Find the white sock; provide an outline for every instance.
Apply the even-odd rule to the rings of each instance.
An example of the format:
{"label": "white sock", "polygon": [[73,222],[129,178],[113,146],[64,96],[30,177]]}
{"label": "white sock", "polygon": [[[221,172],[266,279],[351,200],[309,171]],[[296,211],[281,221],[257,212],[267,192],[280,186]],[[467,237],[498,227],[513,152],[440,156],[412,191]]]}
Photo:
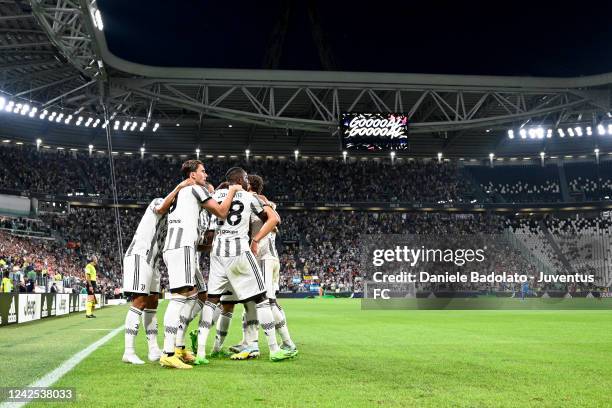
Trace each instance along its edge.
{"label": "white sock", "polygon": [[125,322],[125,347],[124,352],[127,354],[135,354],[135,339],[138,333],[140,322],[140,316],[144,313],[135,307],[130,307],[126,315]]}
{"label": "white sock", "polygon": [[264,331],[268,341],[269,348],[271,353],[277,352],[279,349],[276,338],[275,324],[274,319],[268,298],[256,305],[257,315],[260,325]]}
{"label": "white sock", "polygon": [[275,322],[275,329],[279,334],[284,344],[293,347],[295,346],[291,339],[288,329],[285,314],[283,310],[277,302],[274,302],[271,307]]}
{"label": "white sock", "polygon": [[165,328],[164,333],[164,344],[163,349],[164,353],[171,355],[174,353],[176,341],[176,337],[180,323],[180,313],[185,303],[185,297],[181,295],[175,294],[170,300],[164,316],[164,324]]}
{"label": "white sock", "polygon": [[210,329],[212,325],[213,317],[214,312],[216,308],[216,305],[208,301],[206,301],[202,310],[198,327],[198,345],[197,356],[200,357],[205,358],[206,354],[205,349],[208,336]]}
{"label": "white sock", "polygon": [[214,346],[213,351],[214,352],[220,351],[224,343],[225,338],[226,338],[233,314],[232,312],[221,312],[220,316],[217,322],[216,329],[216,333]]}
{"label": "white sock", "polygon": [[212,325],[213,324],[214,326],[217,322],[222,312],[222,308],[220,304],[218,304],[215,309],[213,313]]}
{"label": "white sock", "polygon": [[192,310],[191,315],[191,319],[193,322],[193,320],[201,311],[204,305],[204,302],[198,298],[197,298],[196,302]]}
{"label": "white sock", "polygon": [[149,352],[154,351],[158,351],[159,347],[157,342],[158,328],[157,318],[156,317],[157,309],[144,309],[144,312],[142,316],[143,324],[145,329]]}
{"label": "white sock", "polygon": [[245,327],[243,340],[243,344],[250,347],[259,349],[258,341],[259,333],[259,322],[257,314],[257,305],[253,302],[248,302],[244,305],[245,309]]}
{"label": "white sock", "polygon": [[246,339],[247,337],[246,332],[247,326],[246,313],[246,309],[242,314],[242,339],[239,344],[245,346],[248,344]]}
{"label": "white sock", "polygon": [[183,307],[180,312],[179,319],[180,323],[178,327],[176,338],[176,346],[180,348],[185,348],[185,342],[186,332],[188,327],[192,320],[192,312],[196,304],[197,294],[186,297]]}

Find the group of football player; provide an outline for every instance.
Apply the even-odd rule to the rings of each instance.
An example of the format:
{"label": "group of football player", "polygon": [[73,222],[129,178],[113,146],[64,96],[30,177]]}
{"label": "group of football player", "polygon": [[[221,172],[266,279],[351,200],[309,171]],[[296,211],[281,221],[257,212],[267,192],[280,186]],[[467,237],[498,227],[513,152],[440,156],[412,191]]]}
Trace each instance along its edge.
{"label": "group of football player", "polygon": [[[198,160],[188,160],[182,164],[181,171],[184,180],[164,198],[155,198],[146,209],[123,259],[123,291],[133,299],[125,320],[125,347],[122,361],[133,364],[145,364],[135,353],[135,341],[141,322],[145,329],[148,346],[148,359],[166,367],[189,369],[196,365],[209,364],[209,358],[227,358],[242,360],[259,357],[259,325],[265,334],[269,348],[271,361],[280,361],[295,357],[298,351],[288,332],[284,311],[277,302],[280,263],[275,246],[275,237],[281,220],[275,205],[262,194],[264,182],[260,176],[247,174],[241,167],[232,167],[225,173],[225,181],[215,188],[208,182],[204,164]],[[157,344],[157,309],[160,292],[160,269],[162,261],[167,266],[169,299],[164,316],[164,338],[162,351]],[[241,342],[227,350],[223,347],[236,303],[244,304],[242,320],[243,335]],[[210,267],[207,285],[201,270],[201,256],[210,255]],[[209,331],[214,325],[216,329],[214,345],[210,353],[205,352]],[[188,333],[189,324],[199,315],[198,329]],[[190,338],[192,352],[186,346],[187,334]],[[279,346],[277,332],[283,340]]]}

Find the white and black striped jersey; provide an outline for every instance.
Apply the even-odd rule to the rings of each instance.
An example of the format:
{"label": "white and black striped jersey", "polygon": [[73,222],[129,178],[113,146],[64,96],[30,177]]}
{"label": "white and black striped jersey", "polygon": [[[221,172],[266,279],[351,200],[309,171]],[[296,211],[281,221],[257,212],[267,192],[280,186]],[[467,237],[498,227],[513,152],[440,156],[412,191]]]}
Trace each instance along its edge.
{"label": "white and black striped jersey", "polygon": [[158,250],[157,244],[157,235],[164,220],[163,216],[156,213],[154,209],[163,203],[163,198],[157,198],[151,201],[139,223],[135,233],[125,255],[127,257],[135,254],[141,256],[150,265]]}
{"label": "white and black striped jersey", "polygon": [[[257,260],[270,259],[278,259],[278,255],[275,246],[276,233],[273,230],[260,241],[258,247]],[[253,214],[250,221],[250,237],[253,239],[263,226],[264,222],[257,216]],[[271,202],[273,210],[276,206]]]}
{"label": "white and black striped jersey", "polygon": [[213,216],[207,210],[203,209],[200,212],[198,226],[198,237],[197,244],[202,246],[205,242],[205,236],[206,232],[210,229],[215,229],[215,225],[212,225],[212,220]]}
{"label": "white and black striped jersey", "polygon": [[152,266],[155,271],[161,271],[162,264],[164,263],[163,258],[163,248],[164,248],[167,235],[168,228],[167,217],[167,213],[162,216],[162,218],[160,221],[158,229],[156,234],[156,238],[155,253],[154,253]]}
{"label": "white and black striped jersey", "polygon": [[201,186],[197,185],[182,188],[177,195],[168,212],[168,231],[164,248],[164,252],[168,250],[181,248],[186,246],[195,247],[198,237],[198,228],[200,213],[203,203],[212,198],[211,194]]}
{"label": "white and black striped jersey", "polygon": [[[236,192],[230,208],[229,214],[225,220],[216,219],[216,232],[211,253],[211,255],[222,256],[237,256],[248,249],[250,237],[249,232],[251,216],[260,214],[264,211],[262,202],[250,193],[245,191]],[[216,201],[222,202],[228,194],[228,189],[221,189],[216,191],[214,196]]]}

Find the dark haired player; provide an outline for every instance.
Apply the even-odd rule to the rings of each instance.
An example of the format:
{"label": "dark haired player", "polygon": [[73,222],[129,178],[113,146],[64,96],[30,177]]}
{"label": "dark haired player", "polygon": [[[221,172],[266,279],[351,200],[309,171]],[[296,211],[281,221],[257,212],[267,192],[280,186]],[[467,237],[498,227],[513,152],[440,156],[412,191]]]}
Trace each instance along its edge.
{"label": "dark haired player", "polygon": [[[201,311],[207,299],[207,286],[202,275],[200,258],[201,259],[202,253],[209,253],[212,245],[212,237],[213,231],[208,231],[211,224],[212,216],[206,209],[201,209],[198,222],[198,237],[196,249],[196,273],[195,278],[196,282],[197,296],[196,302],[191,310],[184,310],[180,317],[180,323],[177,333],[177,347],[183,347],[185,342],[185,337],[186,331],[192,321]],[[190,334],[193,352],[197,349],[197,329],[194,329]],[[205,188],[210,194],[214,194],[215,190],[211,183],[205,182]],[[216,321],[221,311],[217,308],[214,313],[213,322]]]}
{"label": "dark haired player", "polygon": [[169,288],[172,295],[165,313],[164,322],[165,327],[163,353],[159,363],[163,366],[186,369],[192,367],[186,363],[194,362],[194,357],[184,348],[184,338],[177,343],[177,334],[181,321],[181,316],[189,316],[196,302],[197,297],[196,284],[196,260],[195,251],[198,235],[198,223],[201,209],[204,208],[216,216],[224,219],[227,215],[235,192],[242,189],[241,185],[232,186],[227,192],[225,199],[222,203],[217,203],[208,191],[204,188],[207,176],[202,162],[198,160],[189,160],[182,164],[181,172],[184,178],[192,179],[196,184],[184,188],[179,191],[168,212],[167,221],[168,230],[163,251],[163,258],[168,270],[169,282]]}

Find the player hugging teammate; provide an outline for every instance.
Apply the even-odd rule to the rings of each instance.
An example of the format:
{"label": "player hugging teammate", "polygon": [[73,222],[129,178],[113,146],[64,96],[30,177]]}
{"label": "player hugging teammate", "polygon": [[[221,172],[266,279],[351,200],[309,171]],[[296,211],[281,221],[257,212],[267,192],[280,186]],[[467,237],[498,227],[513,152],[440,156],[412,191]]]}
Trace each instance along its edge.
{"label": "player hugging teammate", "polygon": [[[273,246],[274,232],[281,219],[266,198],[248,190],[249,184],[246,172],[240,168],[230,168],[226,174],[227,184],[215,192],[208,183],[203,163],[198,160],[189,160],[182,165],[181,171],[185,179],[164,199],[155,199],[146,211],[124,258],[124,292],[132,294],[132,306],[127,313],[125,325],[125,348],[123,361],[134,364],[144,364],[134,352],[134,342],[142,314],[149,346],[149,361],[159,360],[162,366],[185,369],[208,363],[205,346],[210,329],[218,318],[214,356],[228,355],[221,348],[229,326],[234,303],[244,303],[246,312],[242,347],[237,345],[235,359],[253,358],[259,355],[257,344],[258,331],[255,324],[259,323],[267,337],[271,361],[279,361],[294,357],[298,353],[288,334],[284,314],[275,300],[275,293],[278,288],[279,263]],[[165,333],[163,355],[157,345],[157,323],[155,318],[159,288],[159,266],[162,253],[168,271],[171,296],[164,318]],[[197,339],[197,357],[185,349],[185,330],[200,311]],[[199,267],[197,249],[211,249],[208,291]],[[209,238],[214,231],[212,248],[201,238],[208,229]],[[252,220],[259,224],[257,232],[250,234]],[[283,341],[282,348],[278,344],[276,338],[277,328]]]}

